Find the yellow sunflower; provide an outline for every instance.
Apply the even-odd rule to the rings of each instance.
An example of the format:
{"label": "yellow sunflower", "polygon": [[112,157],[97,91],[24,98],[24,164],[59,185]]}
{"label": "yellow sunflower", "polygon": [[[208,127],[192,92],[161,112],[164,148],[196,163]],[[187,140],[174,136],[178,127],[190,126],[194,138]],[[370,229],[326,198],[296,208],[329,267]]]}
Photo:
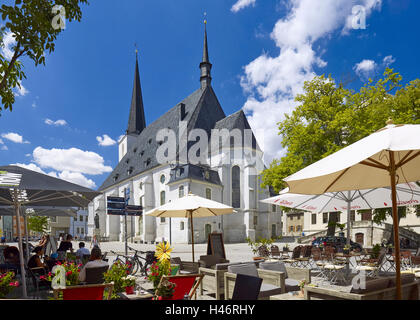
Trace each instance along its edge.
{"label": "yellow sunflower", "polygon": [[170,260],[170,254],[172,250],[169,243],[167,241],[166,244],[163,242],[162,242],[157,245],[155,255],[161,262],[165,261],[166,262]]}

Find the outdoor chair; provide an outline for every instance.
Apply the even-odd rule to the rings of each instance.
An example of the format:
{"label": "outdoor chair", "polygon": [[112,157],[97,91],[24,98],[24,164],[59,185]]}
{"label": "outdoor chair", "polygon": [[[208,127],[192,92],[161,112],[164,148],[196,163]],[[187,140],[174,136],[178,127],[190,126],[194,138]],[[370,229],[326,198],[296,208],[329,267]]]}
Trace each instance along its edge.
{"label": "outdoor chair", "polygon": [[104,252],[102,255],[101,259],[104,261],[108,262],[107,256],[108,252]]}
{"label": "outdoor chair", "polygon": [[[238,262],[234,263],[219,263],[215,265],[211,268],[200,267],[198,272],[204,276],[200,284],[200,295],[203,295],[205,290],[207,294],[214,294],[216,299],[217,300],[221,300],[224,293],[224,275],[228,270],[228,265],[233,265],[242,264],[246,262]],[[253,261],[247,263],[255,264],[257,263]]]}
{"label": "outdoor chair", "polygon": [[[224,299],[227,300],[232,298],[234,288],[236,279],[238,274],[243,274],[255,277],[263,278],[263,281],[258,298],[261,299],[269,299],[269,297],[275,295],[280,294],[285,292],[285,273],[276,271],[268,270],[257,269],[257,265],[250,263],[246,264],[242,264],[232,265],[228,266],[228,271],[224,275],[225,284],[224,285],[224,290],[225,292]],[[283,287],[280,286],[283,284]]]}
{"label": "outdoor chair", "polygon": [[261,286],[263,281],[261,278],[242,274],[238,274],[236,278],[235,284],[232,296],[232,300],[257,300],[260,293]]}
{"label": "outdoor chair", "polygon": [[411,251],[402,251],[401,254],[401,266],[402,270],[407,270],[412,268],[411,261],[412,255]]}
{"label": "outdoor chair", "polygon": [[374,278],[378,277],[379,273],[379,272],[383,267],[386,260],[386,251],[383,249],[381,249],[378,259],[364,259],[362,263],[356,267],[356,270],[360,272],[360,271],[365,272],[368,277],[374,277]]}
{"label": "outdoor chair", "polygon": [[312,246],[310,245],[306,245],[308,246],[305,246],[301,249],[302,257],[299,257],[295,259],[298,261],[297,266],[302,267],[306,267],[311,264],[310,263],[311,252]]}
{"label": "outdoor chair", "polygon": [[214,267],[216,264],[223,263],[229,263],[229,261],[218,255],[202,255],[198,261],[199,267],[210,268]]}
{"label": "outdoor chair", "polygon": [[35,292],[34,298],[37,298],[41,299],[41,290],[43,291],[47,291],[51,289],[50,283],[47,281],[40,278],[42,276],[46,276],[48,271],[44,268],[40,267],[35,267],[37,268],[25,268],[27,276],[31,281],[34,288],[34,294]]}
{"label": "outdoor chair", "polygon": [[198,272],[199,267],[199,263],[197,262],[186,261],[182,261],[180,257],[172,257],[170,261],[171,264],[175,264],[179,265],[179,274],[197,274]]}
{"label": "outdoor chair", "polygon": [[286,263],[290,264],[291,267],[296,266],[299,264],[299,260],[296,259],[300,258],[300,257],[302,246],[298,246],[294,248],[292,253],[292,257],[288,259],[283,260],[284,263]]}
{"label": "outdoor chair", "polygon": [[101,267],[89,267],[85,269],[86,273],[86,281],[85,279],[86,284],[99,284],[104,283],[104,273],[107,272],[107,271],[109,267],[108,266],[105,266]]}
{"label": "outdoor chair", "polygon": [[[107,283],[105,284],[91,284],[83,285],[69,286],[63,289],[53,289],[54,298],[57,299],[59,292],[63,292],[63,300],[110,300],[112,293],[113,287],[113,283]],[[107,288],[107,293],[104,298],[104,292]]]}
{"label": "outdoor chair", "polygon": [[259,265],[260,270],[270,270],[284,273],[284,283],[281,283],[280,286],[282,289],[284,288],[283,292],[299,291],[300,289],[299,285],[299,281],[304,280],[308,283],[312,282],[311,281],[311,270],[304,268],[287,267],[284,263],[280,261],[275,262],[264,262]]}
{"label": "outdoor chair", "polygon": [[158,287],[162,285],[162,282],[166,280],[174,284],[175,284],[175,290],[172,297],[168,298],[165,298],[165,300],[184,300],[186,295],[188,295],[188,299],[191,299],[194,295],[204,276],[200,274],[189,274],[187,275],[163,276],[160,281]]}
{"label": "outdoor chair", "polygon": [[270,249],[271,254],[271,258],[276,259],[281,259],[282,255],[280,251],[278,246],[276,245],[272,245]]}
{"label": "outdoor chair", "polygon": [[312,253],[312,262],[313,268],[310,268],[314,270],[315,270],[317,277],[321,278],[321,282],[322,281],[328,280],[327,270],[325,269],[325,265],[327,265],[327,263],[324,259],[321,252],[320,248],[316,247],[313,247],[311,251]]}

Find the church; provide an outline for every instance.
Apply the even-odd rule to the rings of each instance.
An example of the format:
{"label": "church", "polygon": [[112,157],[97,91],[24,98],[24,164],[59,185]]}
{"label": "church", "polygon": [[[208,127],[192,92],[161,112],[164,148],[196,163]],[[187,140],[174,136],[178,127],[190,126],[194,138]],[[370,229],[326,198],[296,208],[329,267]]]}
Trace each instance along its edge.
{"label": "church", "polygon": [[[135,63],[134,82],[127,129],[118,144],[118,164],[98,189],[102,194],[94,199],[89,206],[89,235],[93,236],[95,215],[99,225],[98,235],[113,241],[124,241],[125,235],[124,216],[106,215],[106,196],[115,196],[124,197],[125,191],[129,190],[129,204],[143,206],[143,214],[154,208],[191,193],[234,207],[235,213],[222,216],[194,219],[194,243],[205,243],[210,232],[222,232],[225,243],[244,242],[247,237],[253,239],[274,237],[282,234],[282,222],[280,208],[259,201],[272,195],[268,188],[261,188],[259,174],[264,167],[263,155],[242,109],[230,115],[225,114],[211,85],[212,80],[207,38],[207,31],[205,27],[202,61],[199,65],[200,73],[200,87],[165,113],[152,123],[146,125],[147,108],[143,102],[137,54]],[[190,221],[185,218],[155,218],[144,214],[139,217],[127,217],[127,238],[143,243],[152,243],[160,241],[169,241],[173,243],[191,243]],[[165,132],[169,133],[163,138]]]}

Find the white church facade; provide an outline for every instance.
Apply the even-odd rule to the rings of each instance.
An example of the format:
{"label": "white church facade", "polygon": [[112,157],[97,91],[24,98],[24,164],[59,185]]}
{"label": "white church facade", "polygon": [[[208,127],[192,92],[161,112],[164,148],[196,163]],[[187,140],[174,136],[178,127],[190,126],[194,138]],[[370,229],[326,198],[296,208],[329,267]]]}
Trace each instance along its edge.
{"label": "white church facade", "polygon": [[[130,190],[130,204],[143,206],[143,213],[190,193],[229,205],[235,208],[236,213],[217,217],[194,219],[194,242],[199,243],[207,242],[207,235],[212,232],[223,232],[225,243],[244,242],[248,236],[252,239],[265,238],[282,235],[282,219],[280,209],[259,201],[272,195],[267,188],[261,188],[258,173],[264,168],[263,153],[259,146],[242,110],[226,116],[211,85],[211,65],[208,54],[207,35],[205,30],[203,57],[200,67],[200,88],[170,109],[154,122],[146,126],[145,110],[143,103],[137,56],[136,61],[133,93],[127,130],[125,136],[119,140],[119,162],[98,190],[103,194],[94,199],[89,206],[89,235],[93,236],[94,218],[97,214],[99,218],[99,234],[111,241],[123,241],[125,237],[124,216],[106,215],[106,196],[123,196],[126,189]],[[140,217],[128,217],[128,236],[147,243],[165,240],[175,243],[191,243],[190,220],[181,218],[155,218],[144,214]],[[175,157],[160,162],[159,155],[166,146],[175,151]],[[205,142],[210,145],[209,149],[197,149],[198,142]],[[192,155],[199,157],[200,161],[192,161]],[[176,139],[175,144],[171,140],[170,132]],[[161,137],[164,130],[169,134],[165,137]],[[212,148],[215,140],[217,147]],[[162,156],[169,154],[168,149]]]}

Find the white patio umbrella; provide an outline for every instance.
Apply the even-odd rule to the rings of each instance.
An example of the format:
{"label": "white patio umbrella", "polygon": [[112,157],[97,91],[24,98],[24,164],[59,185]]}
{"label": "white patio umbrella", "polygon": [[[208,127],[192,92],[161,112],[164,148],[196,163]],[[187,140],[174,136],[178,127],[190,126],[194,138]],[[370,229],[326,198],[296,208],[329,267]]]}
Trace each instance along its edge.
{"label": "white patio umbrella", "polygon": [[167,217],[172,218],[176,217],[181,218],[189,218],[191,225],[192,256],[193,263],[194,261],[194,243],[193,222],[193,218],[208,217],[218,216],[226,214],[230,214],[235,212],[232,207],[223,204],[215,201],[200,197],[190,193],[188,195],[156,208],[147,212],[146,215],[157,217]]}
{"label": "white patio umbrella", "polygon": [[391,187],[392,210],[393,214],[394,240],[396,260],[396,269],[397,299],[401,299],[400,256],[398,221],[396,184],[420,181],[420,125],[393,125],[391,120],[386,127],[311,165],[284,179],[292,193],[307,194],[321,194],[340,191],[368,189],[382,187]]}
{"label": "white patio umbrella", "polygon": [[[350,245],[350,229],[351,231],[350,214],[351,210],[358,210],[382,208],[388,208],[392,206],[391,191],[391,187],[384,187],[375,189],[361,190],[357,190],[341,192],[330,192],[319,195],[307,195],[290,193],[288,188],[281,190],[279,195],[262,200],[260,202],[273,204],[290,208],[317,213],[338,211],[347,212],[347,245]],[[415,183],[410,183],[400,184],[396,186],[398,206],[420,205],[420,187]]]}

